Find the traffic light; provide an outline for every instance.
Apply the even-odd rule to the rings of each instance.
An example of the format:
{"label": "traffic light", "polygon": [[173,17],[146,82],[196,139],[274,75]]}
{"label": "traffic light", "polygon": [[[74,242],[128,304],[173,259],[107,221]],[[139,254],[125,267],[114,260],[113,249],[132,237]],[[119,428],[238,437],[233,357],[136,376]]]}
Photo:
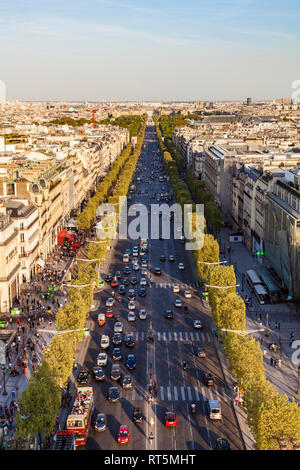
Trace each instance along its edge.
{"label": "traffic light", "polygon": [[256,251],[256,255],[259,256],[264,256],[264,252],[262,251]]}

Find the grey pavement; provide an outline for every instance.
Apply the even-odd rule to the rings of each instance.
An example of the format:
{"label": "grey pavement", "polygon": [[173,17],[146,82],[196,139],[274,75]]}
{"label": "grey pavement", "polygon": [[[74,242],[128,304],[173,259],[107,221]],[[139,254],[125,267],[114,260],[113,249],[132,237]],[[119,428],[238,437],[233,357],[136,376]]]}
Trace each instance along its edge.
{"label": "grey pavement", "polygon": [[[293,398],[299,403],[300,397],[297,393],[298,375],[298,365],[300,362],[300,341],[298,347],[298,356],[296,353],[297,350],[292,348],[289,343],[290,334],[293,331],[295,335],[295,340],[300,340],[300,315],[295,304],[290,302],[274,304],[260,305],[255,297],[252,295],[252,307],[247,307],[246,320],[246,326],[247,330],[255,330],[266,327],[267,313],[268,315],[268,328],[269,336],[265,337],[265,332],[257,333],[253,334],[256,340],[263,340],[262,345],[262,350],[265,350],[264,359],[264,366],[267,379],[276,386],[277,390],[282,394],[286,394],[289,398]],[[244,291],[242,291],[242,273],[250,269],[255,269],[263,265],[250,253],[246,246],[240,243],[229,243],[228,236],[232,230],[224,229],[221,233],[220,238],[221,246],[232,246],[233,250],[231,253],[231,262],[235,267],[237,281],[240,285],[237,289],[238,293],[244,298],[251,295],[250,287],[244,281]],[[268,345],[274,341],[279,347],[279,337],[282,337],[282,367],[271,365],[271,359],[280,360],[280,353],[269,352]],[[298,358],[298,364],[292,362],[292,354]],[[220,259],[228,259],[228,253],[225,249],[226,256],[221,256]],[[275,323],[280,323],[280,329],[275,328]]]}

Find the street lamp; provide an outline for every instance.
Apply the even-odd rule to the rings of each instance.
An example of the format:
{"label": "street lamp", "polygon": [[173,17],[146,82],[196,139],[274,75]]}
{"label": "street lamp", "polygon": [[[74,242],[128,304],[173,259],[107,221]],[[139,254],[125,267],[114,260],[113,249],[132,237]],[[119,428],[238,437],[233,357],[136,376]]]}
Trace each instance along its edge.
{"label": "street lamp", "polygon": [[4,396],[8,395],[6,388],[6,366],[4,365],[2,365],[3,377],[4,380],[3,389],[2,395]]}

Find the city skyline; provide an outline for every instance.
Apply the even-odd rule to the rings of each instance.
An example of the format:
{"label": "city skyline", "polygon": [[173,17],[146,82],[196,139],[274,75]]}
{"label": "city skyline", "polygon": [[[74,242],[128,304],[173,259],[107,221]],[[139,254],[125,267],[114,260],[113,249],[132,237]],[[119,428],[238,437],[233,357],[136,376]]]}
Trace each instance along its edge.
{"label": "city skyline", "polygon": [[2,63],[0,79],[6,83],[7,100],[36,101],[187,101],[195,100],[232,101],[245,100],[248,95],[255,100],[269,100],[279,97],[291,97],[293,90],[290,85],[300,76],[299,57],[299,33],[298,29],[300,8],[296,1],[287,1],[284,9],[279,2],[220,1],[189,1],[182,4],[177,1],[153,2],[128,2],[108,0],[91,0],[88,11],[83,1],[42,2],[3,1],[0,8],[1,21]]}

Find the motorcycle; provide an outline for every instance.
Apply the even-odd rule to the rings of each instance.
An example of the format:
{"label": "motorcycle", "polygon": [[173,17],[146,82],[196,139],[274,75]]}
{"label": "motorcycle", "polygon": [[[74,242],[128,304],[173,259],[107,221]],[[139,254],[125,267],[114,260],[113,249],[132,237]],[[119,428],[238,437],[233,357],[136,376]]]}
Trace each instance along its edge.
{"label": "motorcycle", "polygon": [[191,406],[191,413],[194,414],[196,413],[196,406],[197,405],[193,404]]}
{"label": "motorcycle", "polygon": [[187,366],[186,362],[184,361],[183,360],[182,365],[183,370],[186,370]]}

